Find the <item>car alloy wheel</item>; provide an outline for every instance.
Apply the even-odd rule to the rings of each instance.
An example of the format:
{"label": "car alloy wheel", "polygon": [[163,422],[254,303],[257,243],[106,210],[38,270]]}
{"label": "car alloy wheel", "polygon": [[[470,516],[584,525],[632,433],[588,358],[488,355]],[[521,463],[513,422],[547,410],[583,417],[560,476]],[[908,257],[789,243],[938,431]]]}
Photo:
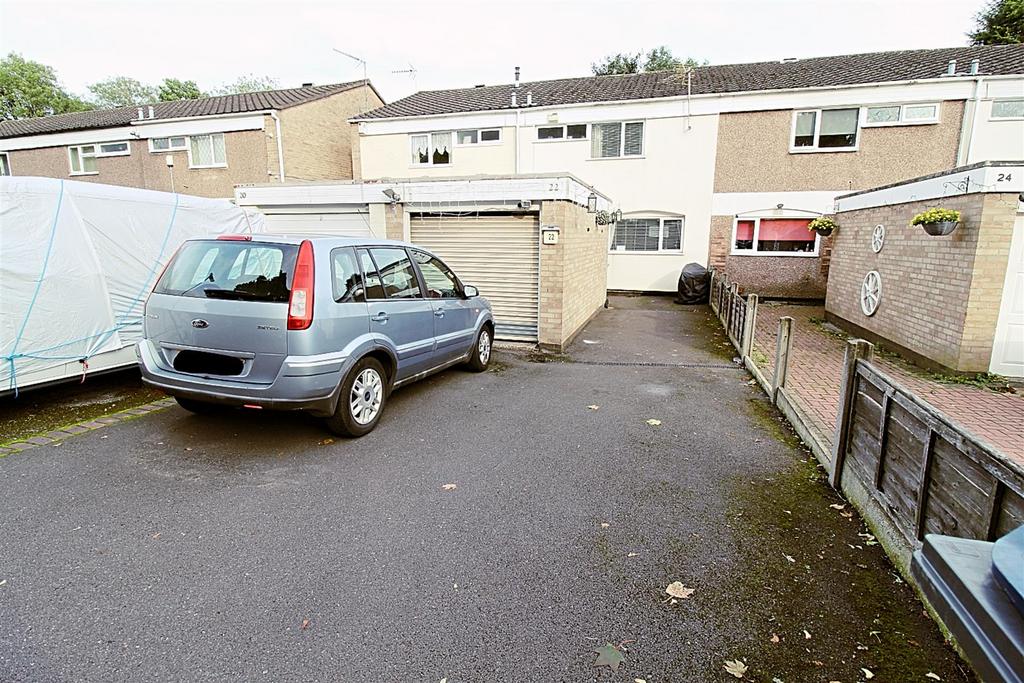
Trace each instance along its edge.
{"label": "car alloy wheel", "polygon": [[353,383],[350,395],[350,408],[352,417],[358,425],[366,425],[373,421],[379,412],[382,403],[383,393],[383,382],[381,377],[374,368],[366,368],[358,375]]}
{"label": "car alloy wheel", "polygon": [[489,332],[485,329],[480,334],[477,348],[478,356],[480,364],[484,365],[488,364],[492,346]]}

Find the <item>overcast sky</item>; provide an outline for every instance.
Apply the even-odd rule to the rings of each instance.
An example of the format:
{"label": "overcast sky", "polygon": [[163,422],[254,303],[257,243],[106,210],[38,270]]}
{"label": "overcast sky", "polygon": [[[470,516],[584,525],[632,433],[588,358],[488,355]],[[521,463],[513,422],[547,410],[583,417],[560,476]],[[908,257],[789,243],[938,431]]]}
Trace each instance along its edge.
{"label": "overcast sky", "polygon": [[[610,53],[668,45],[677,56],[691,56],[720,64],[871,51],[960,46],[984,0],[717,0],[661,2],[622,0],[492,2],[487,0],[325,2],[303,0],[102,1],[0,0],[0,49],[53,66],[66,88],[85,95],[87,84],[118,74],[156,83],[166,76],[194,80],[206,90],[247,74],[272,76],[285,88],[310,81],[320,84],[362,78],[362,65],[332,51],[336,47],[366,60],[368,76],[390,102],[417,90],[511,82],[514,65],[522,66],[524,80],[589,75],[591,63]],[[412,67],[416,75],[394,73]]]}

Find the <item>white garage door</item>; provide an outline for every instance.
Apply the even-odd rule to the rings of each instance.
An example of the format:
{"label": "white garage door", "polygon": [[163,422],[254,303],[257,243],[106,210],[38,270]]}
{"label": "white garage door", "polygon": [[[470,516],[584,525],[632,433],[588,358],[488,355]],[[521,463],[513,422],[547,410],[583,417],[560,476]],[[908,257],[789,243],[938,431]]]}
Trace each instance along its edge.
{"label": "white garage door", "polygon": [[1016,219],[1011,244],[1008,264],[993,347],[990,372],[1011,377],[1024,377],[1024,215],[1019,214]]}
{"label": "white garage door", "polygon": [[345,236],[371,236],[371,232],[368,212],[364,210],[312,212],[282,211],[274,207],[260,208],[266,217],[264,229],[268,232],[290,234],[327,234]]}
{"label": "white garage door", "polygon": [[492,304],[496,324],[495,335],[499,340],[536,341],[538,336],[539,270],[539,222],[536,214],[516,214],[457,216],[443,216],[424,214],[413,214],[410,220],[411,240],[436,253],[452,268],[464,283],[476,286]]}

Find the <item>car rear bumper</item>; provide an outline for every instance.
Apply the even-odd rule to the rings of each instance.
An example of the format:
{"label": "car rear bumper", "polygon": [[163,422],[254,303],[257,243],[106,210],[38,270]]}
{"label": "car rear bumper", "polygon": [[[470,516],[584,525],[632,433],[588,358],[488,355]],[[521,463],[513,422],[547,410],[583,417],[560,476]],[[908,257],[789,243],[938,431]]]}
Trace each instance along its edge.
{"label": "car rear bumper", "polygon": [[289,356],[285,358],[277,377],[270,384],[234,381],[229,377],[183,373],[162,367],[157,358],[157,350],[150,340],[141,340],[135,347],[143,380],[146,384],[160,389],[173,396],[232,406],[251,406],[279,410],[304,410],[319,414],[331,414],[334,409],[341,380],[349,365],[349,359],[335,354],[316,356]]}

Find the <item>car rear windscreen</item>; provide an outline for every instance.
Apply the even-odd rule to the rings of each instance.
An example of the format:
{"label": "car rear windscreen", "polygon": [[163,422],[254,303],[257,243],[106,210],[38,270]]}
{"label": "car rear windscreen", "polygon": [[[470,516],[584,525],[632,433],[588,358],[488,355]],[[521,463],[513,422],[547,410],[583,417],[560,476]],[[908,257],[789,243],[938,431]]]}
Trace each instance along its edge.
{"label": "car rear windscreen", "polygon": [[154,292],[159,294],[269,302],[288,302],[295,263],[298,249],[297,245],[244,241],[215,240],[187,241],[176,255],[156,285]]}

